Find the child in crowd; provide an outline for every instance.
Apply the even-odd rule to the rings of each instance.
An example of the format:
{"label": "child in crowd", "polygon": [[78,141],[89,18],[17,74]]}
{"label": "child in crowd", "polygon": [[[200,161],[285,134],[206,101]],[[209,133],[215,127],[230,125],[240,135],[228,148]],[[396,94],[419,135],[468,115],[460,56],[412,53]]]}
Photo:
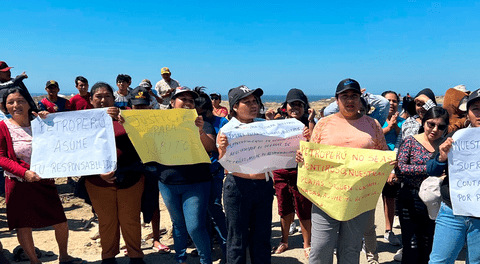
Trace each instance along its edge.
{"label": "child in crowd", "polygon": [[123,74],[119,74],[117,77],[116,81],[117,87],[120,89],[114,93],[115,98],[115,102],[114,106],[119,108],[122,109],[126,109],[127,107],[131,107],[128,100],[127,96],[132,89],[129,87],[131,84],[131,78],[129,75]]}

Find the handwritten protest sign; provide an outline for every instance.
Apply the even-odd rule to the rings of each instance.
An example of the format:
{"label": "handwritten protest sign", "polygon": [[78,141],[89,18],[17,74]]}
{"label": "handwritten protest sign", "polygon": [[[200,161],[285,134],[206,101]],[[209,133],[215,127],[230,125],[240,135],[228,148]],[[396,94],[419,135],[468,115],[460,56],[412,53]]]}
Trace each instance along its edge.
{"label": "handwritten protest sign", "polygon": [[201,142],[198,127],[196,127],[194,122],[197,116],[196,110],[186,109],[171,109],[169,110],[130,110],[122,111],[121,114],[125,119],[124,126],[137,152],[144,163],[154,161],[166,165],[181,165],[201,163],[210,163],[210,159]]}
{"label": "handwritten protest sign", "polygon": [[304,126],[301,122],[295,119],[285,119],[242,124],[241,126],[227,130],[222,130],[222,133],[226,135],[229,143],[226,154],[219,161],[225,169],[231,172],[237,172],[249,174],[262,173],[278,169],[291,168],[296,167],[295,157],[299,144],[300,140],[304,139],[302,133]]}
{"label": "handwritten protest sign", "polygon": [[38,117],[31,122],[32,128],[32,145],[31,170],[36,172],[41,178],[52,178],[89,175],[105,173],[112,171],[116,169],[117,158],[113,125],[111,117],[107,114],[105,109],[86,110],[49,114],[45,120]]}
{"label": "handwritten protest sign", "polygon": [[380,194],[393,167],[389,162],[395,159],[395,153],[396,152],[331,146],[301,141],[300,148],[304,158],[303,166],[299,164],[297,185],[300,192],[306,197],[330,216],[335,219],[341,221],[349,220],[365,212],[375,208]]}
{"label": "handwritten protest sign", "polygon": [[480,148],[480,128],[469,128],[456,131],[452,138],[454,142],[448,156],[450,196],[454,214],[457,215],[480,217],[480,178],[477,176],[480,175],[480,158],[479,154]]}

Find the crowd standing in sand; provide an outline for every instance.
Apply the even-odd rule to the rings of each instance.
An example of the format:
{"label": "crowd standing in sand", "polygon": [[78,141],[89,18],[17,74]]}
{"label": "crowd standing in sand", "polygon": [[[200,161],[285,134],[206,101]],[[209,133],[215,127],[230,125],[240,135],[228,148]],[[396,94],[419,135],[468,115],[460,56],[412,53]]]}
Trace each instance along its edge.
{"label": "crowd standing in sand", "polygon": [[[281,254],[293,247],[303,247],[305,259],[312,263],[332,263],[335,254],[338,263],[358,263],[363,241],[368,263],[378,263],[373,210],[362,213],[346,221],[337,220],[300,193],[297,187],[297,169],[286,168],[267,173],[248,174],[224,169],[218,161],[227,151],[229,138],[222,131],[238,129],[239,125],[276,119],[298,119],[304,126],[303,135],[306,141],[335,146],[366,149],[391,150],[398,152],[397,159],[390,164],[396,166],[386,181],[382,194],[385,218],[385,241],[400,248],[394,258],[404,264],[453,263],[466,243],[468,263],[480,263],[480,251],[475,248],[480,236],[480,220],[476,217],[454,216],[448,190],[448,180],[443,181],[441,207],[436,209],[437,219],[432,221],[431,207],[419,197],[420,186],[427,177],[448,174],[447,157],[453,142],[451,137],[457,130],[480,126],[480,89],[470,93],[461,85],[447,90],[443,107],[437,106],[434,93],[430,88],[421,89],[415,97],[405,96],[399,113],[400,95],[390,89],[379,95],[369,93],[354,79],[341,80],[334,93],[336,101],[321,111],[318,117],[302,90],[294,88],[289,91],[280,109],[265,109],[261,115],[263,90],[259,88],[253,90],[241,85],[228,91],[229,110],[222,106],[220,93],[205,94],[204,87],[189,88],[172,79],[169,67],[160,68],[162,78],[153,88],[150,80],[144,79],[133,89],[131,75],[119,74],[116,79],[117,91],[105,82],[96,82],[89,91],[88,79],[80,75],[73,81],[79,93],[68,100],[58,95],[61,86],[54,80],[47,80],[45,87],[47,97],[35,103],[22,81],[28,77],[25,72],[12,79],[11,68],[4,61],[0,61],[0,95],[2,120],[0,124],[0,165],[4,170],[8,228],[16,230],[19,243],[32,263],[41,263],[35,253],[32,229],[53,225],[59,249],[59,264],[86,263],[68,254],[68,226],[54,181],[40,178],[29,166],[32,148],[31,120],[37,116],[44,118],[50,113],[98,108],[106,108],[113,121],[118,163],[117,171],[83,177],[76,183],[79,193],[98,215],[103,264],[114,264],[119,253],[120,231],[131,263],[144,263],[141,247],[141,211],[145,222],[153,222],[153,248],[160,253],[170,253],[170,248],[160,242],[160,217],[158,199],[160,193],[172,219],[175,257],[176,263],[186,263],[187,255],[186,248],[190,239],[194,242],[202,264],[212,263],[212,238],[216,236],[221,245],[223,263],[236,264],[246,263],[248,247],[251,263],[271,263],[271,254]],[[198,116],[194,122],[204,151],[209,155],[211,163],[169,166],[153,162],[143,164],[122,125],[125,121],[119,110],[154,109],[180,109],[196,109]],[[271,248],[272,201],[275,194],[277,198],[282,232],[281,244]],[[287,237],[296,212],[299,219],[304,245],[290,245]],[[394,214],[399,216],[401,228],[401,242],[392,231]],[[301,165],[304,160],[299,150],[294,159]],[[0,264],[9,262],[0,254]],[[152,197],[145,202],[141,195]]]}

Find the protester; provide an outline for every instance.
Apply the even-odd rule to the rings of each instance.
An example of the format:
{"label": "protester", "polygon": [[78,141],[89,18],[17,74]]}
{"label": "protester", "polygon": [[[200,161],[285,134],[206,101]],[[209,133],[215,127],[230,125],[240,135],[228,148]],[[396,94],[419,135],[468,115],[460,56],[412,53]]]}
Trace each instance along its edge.
{"label": "protester", "polygon": [[[141,200],[144,187],[143,165],[123,126],[117,120],[113,120],[113,126],[115,134],[115,140],[117,151],[117,170],[108,173],[86,177],[85,182],[85,186],[94,209],[98,216],[100,237],[102,238],[101,242],[102,252],[102,264],[112,264],[116,263],[115,256],[119,253],[120,229],[124,239],[130,260],[130,264],[145,263],[143,260],[144,255],[141,247],[141,225],[140,220]],[[110,108],[114,106],[114,91],[110,85],[102,82],[98,82],[91,88],[91,102],[94,108]]]}
{"label": "protester", "polygon": [[119,108],[121,109],[125,109],[128,107],[130,108],[131,106],[128,101],[127,96],[132,89],[128,86],[130,86],[132,81],[130,76],[126,74],[119,74],[116,79],[116,83],[119,90],[114,93],[115,98],[114,99],[114,106]]}
{"label": "protester", "polygon": [[0,61],[0,95],[4,95],[3,94],[2,90],[9,88],[18,87],[26,92],[24,93],[25,97],[30,106],[30,107],[34,112],[38,112],[38,109],[27,88],[24,84],[23,81],[24,79],[28,78],[27,74],[24,72],[14,78],[11,78],[11,73],[10,69],[14,67],[9,67],[4,61]]}
{"label": "protester", "polygon": [[[157,252],[162,253],[170,253],[171,251],[169,247],[160,242],[160,221],[159,198],[158,179],[157,175],[148,173],[156,170],[155,166],[150,166],[146,163],[145,185],[142,201],[142,210],[145,223],[152,221],[152,232],[153,244],[152,249]],[[148,109],[152,109],[150,93],[148,89],[141,86],[138,86],[130,92],[127,97],[133,110]],[[146,213],[144,209],[150,209],[154,212],[151,215]],[[143,82],[139,84],[145,83]]]}
{"label": "protester", "polygon": [[[392,230],[395,213],[395,199],[400,186],[398,182],[394,170],[387,179],[387,183],[382,190],[382,196],[384,208],[385,220],[385,229],[384,240],[390,244],[396,246],[401,245],[400,240],[395,235]],[[395,145],[397,138],[400,133],[401,128],[405,119],[401,118],[398,111],[399,97],[394,91],[386,91],[381,94],[390,102],[389,114],[386,121],[382,128],[389,150],[395,150]]]}
{"label": "protester", "polygon": [[[208,204],[207,211],[209,219],[213,226],[218,236],[222,251],[222,257],[225,261],[226,255],[226,248],[227,234],[226,219],[222,203],[222,195],[224,175],[224,169],[218,161],[218,151],[215,147],[215,150],[209,153],[211,163],[210,166],[210,171],[213,177]],[[195,91],[200,96],[195,99],[196,108],[198,115],[202,116],[203,120],[211,124],[215,130],[215,137],[221,128],[229,121],[225,117],[221,117],[213,115],[213,108],[212,101],[208,95],[202,90],[206,87],[195,87]]]}
{"label": "protester", "polygon": [[413,101],[408,102],[407,110],[411,115],[404,122],[401,129],[395,145],[396,150],[408,136],[412,136],[418,134],[422,125],[422,120],[424,115],[428,110],[436,105],[436,101],[435,96],[432,90],[428,88],[426,88],[417,93]]}
{"label": "protester", "polygon": [[140,82],[139,86],[145,88],[147,91],[149,95],[150,105],[150,109],[160,109],[160,105],[163,101],[162,97],[155,94],[152,89],[152,85],[149,79],[143,79],[142,82]]}
{"label": "protester", "polygon": [[71,98],[70,101],[71,110],[79,110],[92,109],[93,107],[90,101],[90,94],[88,91],[89,86],[88,81],[85,77],[81,76],[77,76],[75,80],[75,85],[79,93]]}
{"label": "protester", "polygon": [[[366,92],[366,89],[362,89],[361,92],[362,92],[361,97],[365,100],[366,104],[365,111],[369,116],[377,120],[381,126],[384,124],[388,115],[389,107],[389,103],[387,99],[380,95],[376,95]],[[324,116],[327,116],[339,112],[337,101],[334,101],[325,108],[323,112]],[[371,108],[374,108],[374,110],[370,111]]]}
{"label": "protester", "polygon": [[225,107],[220,105],[221,101],[221,95],[218,93],[211,93],[210,96],[213,106],[213,114],[216,116],[220,117],[224,117],[228,116],[228,109]]}
{"label": "protester", "polygon": [[[433,241],[433,245],[429,263],[431,264],[450,263],[454,263],[465,244],[467,246],[466,263],[480,263],[480,252],[478,249],[478,242],[480,230],[480,220],[478,217],[470,216],[454,215],[450,194],[448,162],[448,154],[452,149],[454,131],[447,136],[445,138],[432,157],[427,163],[427,174],[431,176],[441,176],[445,173],[447,176],[443,181],[441,187],[441,194],[442,202],[436,218],[436,223]],[[480,127],[480,88],[469,95],[467,103],[467,118],[470,122],[470,126],[465,129]]]}
{"label": "protester", "polygon": [[[311,138],[311,142],[335,146],[384,150],[388,149],[387,148],[384,136],[378,121],[360,113],[361,103],[360,99],[361,93],[361,89],[359,83],[352,79],[344,79],[338,84],[335,96],[339,108],[339,112],[325,117],[320,120],[315,127]],[[312,249],[310,253],[310,263],[332,263],[334,248],[337,247],[337,257],[338,263],[358,263],[362,244],[362,239],[365,227],[373,211],[367,211],[347,221],[340,221],[331,217],[320,208],[313,204],[312,209]],[[298,150],[296,160],[303,163],[303,156]]]}
{"label": "protester", "polygon": [[51,81],[47,81],[45,89],[47,93],[47,97],[43,98],[42,100],[38,102],[38,107],[40,111],[47,111],[50,113],[61,112],[70,110],[70,102],[66,99],[58,96],[58,92],[60,91],[59,87],[58,82],[53,80],[49,80]]}
{"label": "protester", "polygon": [[[427,263],[432,247],[433,236],[435,225],[434,221],[429,218],[427,209],[425,205],[418,195],[419,189],[422,181],[428,177],[426,164],[431,157],[435,149],[438,145],[448,126],[449,122],[448,112],[444,109],[440,107],[433,107],[423,114],[422,123],[425,132],[412,136],[407,137],[401,146],[398,153],[398,165],[397,176],[402,183],[402,186],[399,193],[399,215],[402,234],[403,252],[402,263],[408,264],[423,263]],[[418,248],[412,248],[411,242],[415,235]]]}
{"label": "protester", "polygon": [[[281,226],[282,238],[274,253],[279,254],[290,248],[288,244],[289,228],[294,220],[295,211],[300,221],[301,232],[303,237],[303,242],[304,256],[308,259],[311,248],[310,244],[311,236],[311,211],[312,203],[299,192],[297,186],[297,168],[291,169],[282,169],[273,171],[274,179],[274,184],[278,205],[278,212],[281,217]],[[287,118],[295,118],[300,121],[305,125],[304,134],[308,141],[315,125],[315,111],[309,107],[308,100],[302,90],[293,88],[289,91],[283,104],[282,108],[286,109]],[[307,109],[308,113],[304,111]]]}
{"label": "protester", "polygon": [[[252,174],[247,174],[236,172],[228,172],[224,184],[224,192],[223,197],[227,221],[227,228],[228,232],[227,243],[227,263],[231,264],[246,263],[246,249],[249,248],[251,263],[271,263],[271,250],[270,245],[272,213],[273,191],[273,185],[272,180],[268,180],[266,173]],[[263,90],[259,88],[252,90],[242,84],[241,86],[231,89],[228,94],[230,109],[230,120],[220,131],[217,137],[217,143],[220,159],[225,155],[228,144],[228,139],[222,132],[222,130],[235,128],[241,125],[264,120],[257,118],[260,106],[260,97],[263,93]]]}
{"label": "protester", "polygon": [[158,81],[156,84],[155,89],[160,96],[162,97],[163,101],[160,106],[160,109],[168,109],[171,99],[172,95],[177,87],[181,87],[178,81],[174,79],[171,78],[171,72],[168,67],[163,67],[161,70],[162,80]]}
{"label": "protester", "polygon": [[[0,122],[0,166],[5,170],[6,180],[6,206],[8,226],[10,230],[16,229],[19,243],[32,263],[41,263],[36,254],[32,234],[32,228],[41,228],[49,226],[53,226],[59,250],[59,264],[84,263],[81,259],[70,257],[67,252],[68,238],[68,223],[53,179],[41,179],[39,175],[30,169],[32,133],[31,128],[32,111],[26,99],[26,91],[18,86],[7,90],[3,97],[3,106],[11,114],[12,118]],[[41,112],[41,116],[45,117],[48,112]]]}
{"label": "protester", "polygon": [[[206,229],[206,215],[212,177],[208,163],[196,163],[198,164],[169,166],[158,164],[157,169],[159,177],[159,189],[170,215],[173,225],[173,232],[175,255],[175,259],[177,263],[186,263],[187,254],[186,253],[188,235],[190,235],[198,250],[201,264],[208,264],[212,263],[210,241],[209,235]],[[177,87],[170,101],[170,108],[177,109],[195,109],[195,99],[199,95],[187,87]],[[207,153],[212,152],[215,148],[214,128],[207,122],[204,122],[201,116],[196,118],[195,123],[199,130],[200,139]]]}

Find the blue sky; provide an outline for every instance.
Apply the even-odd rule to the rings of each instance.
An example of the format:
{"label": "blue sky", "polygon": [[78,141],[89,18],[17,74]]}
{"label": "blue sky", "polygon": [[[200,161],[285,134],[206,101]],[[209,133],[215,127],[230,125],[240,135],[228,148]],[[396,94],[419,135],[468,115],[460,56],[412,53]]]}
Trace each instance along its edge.
{"label": "blue sky", "polygon": [[168,65],[172,72],[172,78],[189,87],[200,85],[208,87],[207,92],[220,92],[225,95],[229,88],[244,84],[252,88],[262,87],[267,95],[285,95],[291,87],[301,88],[308,95],[333,95],[338,82],[345,78],[354,78],[369,91],[377,93],[387,90],[413,94],[426,87],[432,88],[436,94],[443,94],[448,88],[464,83],[470,91],[480,87],[479,63],[480,23],[480,2],[468,1],[436,2],[412,1],[327,1],[179,1],[22,1],[2,0],[2,29],[0,58],[13,67],[12,76],[26,71],[29,76],[25,83],[32,93],[42,93],[47,80],[54,79],[59,82],[62,94],[75,93],[74,80],[77,75],[84,75],[92,86],[96,81],[106,81],[115,87],[115,78],[119,73],[132,75],[134,88],[145,77],[154,83],[161,79],[160,68]]}

